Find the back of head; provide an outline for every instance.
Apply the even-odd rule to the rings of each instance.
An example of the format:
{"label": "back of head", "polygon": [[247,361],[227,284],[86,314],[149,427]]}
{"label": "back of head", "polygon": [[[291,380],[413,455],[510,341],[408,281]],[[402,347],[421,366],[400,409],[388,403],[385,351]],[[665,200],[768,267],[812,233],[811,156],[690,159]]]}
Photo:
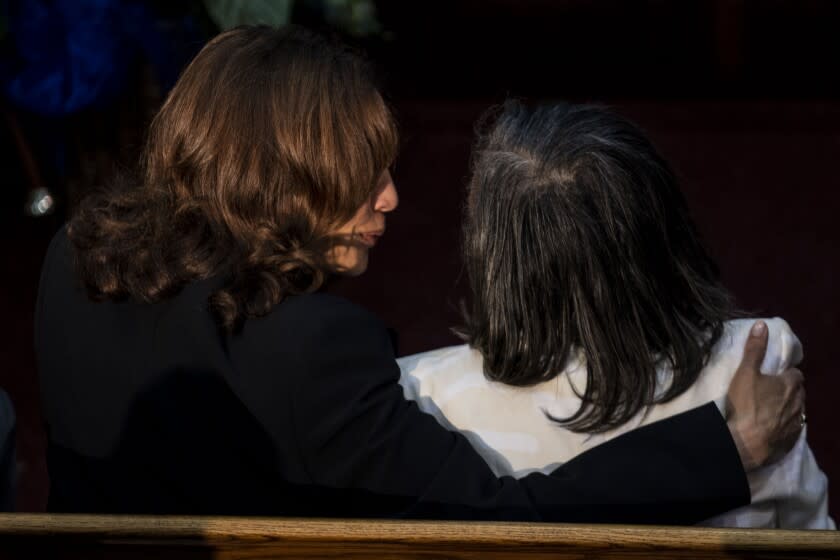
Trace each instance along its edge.
{"label": "back of head", "polygon": [[[549,380],[562,372],[574,352],[583,352],[588,370],[582,405],[575,415],[561,421],[575,431],[598,432],[623,424],[648,404],[667,401],[682,393],[695,381],[732,310],[729,296],[720,283],[716,267],[702,247],[672,171],[638,127],[605,109],[591,106],[552,105],[531,109],[517,102],[508,102],[478,141],[474,154],[465,229],[465,256],[472,297],[466,312],[466,335],[470,344],[482,353],[487,377],[508,384],[526,386]],[[657,365],[664,363],[673,369],[672,381],[665,392],[657,392]]]}
{"label": "back of head", "polygon": [[224,287],[211,297],[211,306],[223,328],[234,330],[244,319],[265,314],[286,296],[319,288],[328,269],[324,259],[330,230],[351,218],[375,190],[379,176],[396,156],[397,134],[391,114],[377,90],[366,62],[345,48],[302,29],[255,26],[226,31],[209,42],[184,71],[152,123],[146,147],[141,178],[134,183],[89,197],[71,222],[69,232],[76,249],[78,268],[91,296],[101,299],[132,299],[151,303],[170,296],[192,281],[213,276],[225,277]]}

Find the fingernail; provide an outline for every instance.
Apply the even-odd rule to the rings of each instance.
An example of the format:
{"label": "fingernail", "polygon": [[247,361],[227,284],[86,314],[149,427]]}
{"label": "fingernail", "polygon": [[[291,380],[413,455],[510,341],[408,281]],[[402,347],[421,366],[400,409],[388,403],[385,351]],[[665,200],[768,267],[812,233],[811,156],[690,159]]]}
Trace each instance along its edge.
{"label": "fingernail", "polygon": [[760,336],[764,333],[766,329],[766,325],[764,321],[758,321],[751,327],[751,336]]}

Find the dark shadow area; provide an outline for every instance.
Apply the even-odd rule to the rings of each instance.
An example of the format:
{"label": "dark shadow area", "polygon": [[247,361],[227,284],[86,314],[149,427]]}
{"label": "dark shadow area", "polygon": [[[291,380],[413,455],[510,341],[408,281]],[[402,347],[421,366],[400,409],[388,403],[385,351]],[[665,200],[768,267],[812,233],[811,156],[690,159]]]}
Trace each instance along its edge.
{"label": "dark shadow area", "polygon": [[[49,502],[50,511],[81,513],[144,513],[167,512],[173,514],[266,514],[282,510],[283,497],[293,493],[291,488],[277,486],[277,477],[272,476],[283,458],[274,456],[269,437],[217,373],[175,371],[162,374],[145,389],[125,413],[124,423],[114,450],[109,456],[101,458],[86,457],[57,446],[48,448],[48,461],[63,465],[62,472],[67,474],[67,480],[54,480]],[[253,476],[247,477],[237,476],[242,470],[246,464]],[[64,504],[88,504],[81,511]]]}
{"label": "dark shadow area", "polygon": [[49,508],[51,512],[82,513],[281,516],[308,517],[387,517],[413,503],[411,499],[376,494],[358,489],[339,489],[293,482],[290,473],[301,469],[291,463],[298,458],[283,456],[265,429],[253,416],[224,379],[216,372],[179,370],[161,374],[143,390],[124,412],[124,422],[112,452],[101,458],[84,456],[57,445],[47,448],[48,462],[60,465],[64,478],[52,480]]}

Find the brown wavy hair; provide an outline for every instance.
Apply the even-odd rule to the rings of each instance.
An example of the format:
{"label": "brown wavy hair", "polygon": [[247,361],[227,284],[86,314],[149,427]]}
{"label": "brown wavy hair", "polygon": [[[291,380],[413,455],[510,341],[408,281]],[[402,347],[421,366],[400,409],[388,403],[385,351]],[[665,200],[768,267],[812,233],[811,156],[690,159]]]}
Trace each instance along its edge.
{"label": "brown wavy hair", "polygon": [[369,64],[350,50],[303,29],[248,26],[224,32],[209,42],[186,68],[151,124],[138,181],[120,181],[84,200],[67,229],[75,248],[77,268],[90,295],[93,299],[156,302],[171,296],[192,281],[222,275],[224,285],[209,297],[209,307],[224,330],[236,331],[247,318],[264,315],[289,295],[318,290],[330,272],[325,256],[333,242],[329,231],[346,222],[373,196],[379,175],[391,165],[396,155],[398,139],[393,117],[377,89]]}

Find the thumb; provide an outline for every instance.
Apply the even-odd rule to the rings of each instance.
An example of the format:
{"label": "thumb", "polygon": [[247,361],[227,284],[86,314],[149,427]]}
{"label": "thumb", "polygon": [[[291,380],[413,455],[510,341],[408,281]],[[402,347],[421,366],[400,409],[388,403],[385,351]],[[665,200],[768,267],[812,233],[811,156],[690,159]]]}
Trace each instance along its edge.
{"label": "thumb", "polygon": [[756,374],[760,373],[760,369],[766,352],[768,341],[768,329],[765,321],[756,321],[750,329],[749,335],[745,344],[743,356],[738,371],[748,370]]}

